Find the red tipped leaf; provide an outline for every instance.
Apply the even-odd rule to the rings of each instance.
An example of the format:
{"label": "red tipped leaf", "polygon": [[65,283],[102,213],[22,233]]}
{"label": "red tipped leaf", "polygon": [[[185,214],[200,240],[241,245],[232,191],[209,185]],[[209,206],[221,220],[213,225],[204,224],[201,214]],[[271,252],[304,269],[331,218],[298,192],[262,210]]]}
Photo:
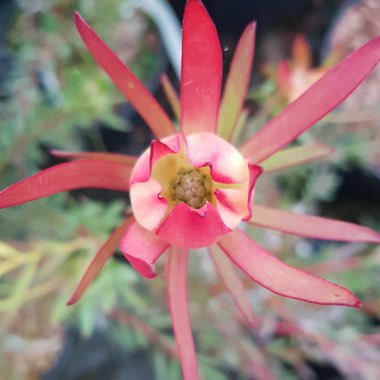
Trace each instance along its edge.
{"label": "red tipped leaf", "polygon": [[279,114],[271,120],[252,137],[242,145],[241,151],[244,156],[250,159],[252,163],[258,164],[290,143],[302,133],[311,127],[328,113],[345,100],[366,78],[375,67],[380,60],[380,37],[377,37],[352,53],[330,70],[295,101],[288,106]]}
{"label": "red tipped leaf", "polygon": [[56,193],[82,188],[93,188],[125,191],[129,191],[129,180],[132,167],[118,162],[93,160],[86,159],[70,162],[54,166],[10,186],[0,192],[0,208],[11,207],[52,195]]}
{"label": "red tipped leaf", "polygon": [[172,247],[169,254],[167,268],[167,283],[169,306],[180,361],[184,380],[199,380],[197,361],[192,333],[188,307],[187,275],[188,261],[188,251],[180,248]]}
{"label": "red tipped leaf", "polygon": [[115,84],[126,97],[148,125],[157,138],[162,138],[177,132],[166,114],[152,95],[130,70],[121,61],[114,53],[91,28],[77,11],[74,17],[76,26],[85,44],[97,62],[109,76]]}
{"label": "red tipped leaf", "polygon": [[183,25],[182,56],[181,79],[181,131],[186,135],[197,132],[215,132],[217,125],[222,75],[222,68],[221,49],[216,29],[212,21],[200,0],[191,0],[186,3]]}
{"label": "red tipped leaf", "polygon": [[132,156],[123,154],[110,153],[102,152],[72,152],[56,150],[50,150],[50,153],[54,156],[65,159],[72,160],[85,159],[89,159],[109,161],[114,161],[122,163],[133,166],[137,161],[137,157]]}
{"label": "red tipped leaf", "polygon": [[283,296],[317,304],[336,305],[355,307],[360,307],[361,303],[349,290],[298,269],[292,267],[276,258],[261,247],[240,230],[236,228],[234,231],[224,236],[218,241],[218,245],[237,266],[251,278],[259,284],[273,292]]}
{"label": "red tipped leaf", "polygon": [[125,221],[118,227],[112,233],[107,240],[100,249],[94,258],[91,262],[85,273],[70,299],[68,300],[67,305],[71,305],[77,302],[81,298],[83,294],[91,283],[92,283],[108,260],[114,253],[120,244],[120,241],[127,227],[134,219],[130,218]]}
{"label": "red tipped leaf", "polygon": [[254,225],[304,237],[310,238],[350,242],[367,242],[380,243],[380,234],[369,228],[351,223],[331,219],[315,216],[305,215],[301,215],[288,211],[269,208],[264,206],[254,205],[253,214],[249,222]]}

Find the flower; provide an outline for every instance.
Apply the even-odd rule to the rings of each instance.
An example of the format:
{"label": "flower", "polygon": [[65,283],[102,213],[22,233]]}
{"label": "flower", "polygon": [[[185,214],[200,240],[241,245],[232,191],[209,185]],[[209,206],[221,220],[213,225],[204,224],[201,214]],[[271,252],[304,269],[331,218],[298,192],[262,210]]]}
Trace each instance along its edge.
{"label": "flower", "polygon": [[277,66],[277,83],[280,90],[289,102],[291,102],[295,100],[327,72],[330,67],[337,61],[335,54],[330,54],[324,61],[320,67],[314,68],[312,66],[312,55],[311,50],[304,36],[298,34],[293,42],[290,66],[287,60],[281,60]]}
{"label": "flower", "polygon": [[186,273],[189,249],[207,246],[218,271],[242,313],[249,323],[253,323],[248,301],[240,281],[231,267],[231,261],[256,282],[278,294],[312,303],[360,307],[360,302],[349,290],[285,264],[250,239],[237,225],[243,220],[253,225],[311,238],[348,241],[380,242],[380,235],[371,229],[348,223],[312,216],[299,215],[258,205],[251,210],[254,185],[262,171],[260,164],[269,171],[286,168],[327,154],[330,149],[319,145],[299,148],[290,148],[277,153],[343,101],[367,76],[380,60],[380,37],[372,40],[339,63],[302,95],[237,149],[231,143],[247,91],[254,50],[255,23],[248,25],[239,41],[227,80],[223,96],[220,102],[222,67],[220,46],[216,29],[200,0],[187,0],[183,24],[183,45],[179,132],[149,92],[96,34],[77,12],[74,21],[84,42],[97,61],[141,115],[157,138],[138,159],[130,156],[104,153],[55,153],[73,161],[55,166],[10,186],[0,192],[0,208],[14,206],[59,192],[86,187],[130,191],[133,213],[112,234],[98,252],[68,303],[76,302],[121,242],[121,250],[130,263],[145,277],[154,278],[154,263],[167,250],[167,282],[170,310],[184,379],[198,379],[198,369],[188,313]]}

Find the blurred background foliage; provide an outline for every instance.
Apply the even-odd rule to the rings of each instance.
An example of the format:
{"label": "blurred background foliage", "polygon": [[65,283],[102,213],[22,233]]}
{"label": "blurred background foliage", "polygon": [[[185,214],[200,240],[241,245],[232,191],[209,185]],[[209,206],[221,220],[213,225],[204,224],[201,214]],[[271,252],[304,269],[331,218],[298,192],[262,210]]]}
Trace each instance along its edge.
{"label": "blurred background foliage", "polygon": [[[59,380],[108,379],[181,379],[167,307],[163,259],[158,262],[158,277],[149,282],[136,274],[118,251],[77,305],[67,308],[66,303],[92,257],[128,210],[129,204],[124,193],[87,190],[61,194],[0,212],[0,374],[4,380],[32,379]],[[86,0],[19,0],[0,3],[0,16],[4,20],[0,44],[0,189],[60,161],[49,153],[50,149],[105,151],[139,154],[149,143],[150,133],[112,83],[96,65],[80,40],[72,22],[72,13],[78,9],[94,28],[157,96],[165,108],[170,108],[159,85],[160,74],[167,71],[177,89],[178,82],[170,65],[155,22],[137,9],[133,0],[110,0],[106,2]],[[239,379],[356,379],[374,380],[380,378],[378,359],[380,354],[380,249],[367,245],[312,241],[249,227],[248,233],[282,259],[349,288],[363,300],[362,310],[311,305],[278,297],[244,279],[259,325],[255,328],[247,327],[219,280],[207,255],[202,252],[192,255],[189,277],[190,303],[193,327],[203,378],[208,380]],[[337,150],[327,161],[265,176],[258,185],[256,195],[259,203],[358,222],[380,230],[380,184],[379,127],[380,75],[379,67],[357,94],[295,143],[324,142]],[[293,1],[275,7],[270,0],[266,6],[240,1],[234,5],[234,15],[213,1],[205,2],[221,34],[226,68],[230,61],[237,37],[249,20],[257,17],[259,24],[256,60],[242,136],[249,136],[286,105],[291,96],[281,88],[277,71],[279,62],[286,60],[293,75],[300,74],[291,48],[297,35],[304,33],[310,49],[310,67],[303,67],[302,77],[309,85],[309,71],[320,67],[330,54],[337,58],[353,49],[353,39],[359,44],[379,33],[379,27],[363,28],[380,10],[375,1]],[[179,18],[185,3],[172,1]],[[356,39],[345,35],[348,21]]]}

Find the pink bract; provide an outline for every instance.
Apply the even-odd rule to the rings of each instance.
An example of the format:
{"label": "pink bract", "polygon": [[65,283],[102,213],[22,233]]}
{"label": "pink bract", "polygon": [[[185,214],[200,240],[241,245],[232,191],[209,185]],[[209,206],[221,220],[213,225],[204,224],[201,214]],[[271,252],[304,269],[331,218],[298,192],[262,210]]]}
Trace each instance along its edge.
{"label": "pink bract", "polygon": [[[130,184],[131,203],[137,222],[144,228],[155,233],[168,243],[181,248],[201,248],[212,244],[224,234],[234,229],[243,218],[250,214],[250,204],[249,200],[256,180],[261,171],[259,167],[250,165],[232,145],[214,134],[208,133],[195,133],[182,138],[180,133],[152,143],[150,148],[141,155],[132,172]],[[198,207],[192,207],[184,201],[178,200],[175,193],[175,182],[184,178],[188,172],[198,173],[198,188],[189,187],[188,191],[199,192],[203,182],[208,184],[208,195]],[[187,182],[193,181],[188,175]]]}
{"label": "pink bract", "polygon": [[255,281],[277,294],[317,304],[338,305],[360,307],[360,302],[349,290],[285,264],[254,242],[238,226],[242,220],[253,225],[311,238],[343,241],[380,242],[380,235],[371,229],[348,223],[317,217],[301,215],[252,204],[255,184],[263,170],[259,163],[270,171],[280,170],[327,156],[332,148],[318,144],[305,147],[289,148],[277,153],[343,101],[368,75],[380,60],[380,37],[373,39],[339,63],[292,103],[237,149],[231,144],[246,96],[254,53],[255,24],[250,24],[245,30],[238,44],[227,79],[224,92],[221,97],[222,64],[220,44],[215,27],[200,0],[187,0],[183,24],[182,74],[180,103],[171,89],[170,98],[180,116],[180,131],[176,130],[172,122],[154,98],[144,86],[90,27],[79,14],[75,13],[75,24],[85,44],[95,59],[136,109],[151,129],[157,140],[138,158],[107,153],[74,152],[54,154],[74,161],[50,168],[12,185],[0,192],[0,208],[11,207],[59,192],[85,187],[130,191],[133,213],[115,230],[96,255],[68,303],[77,302],[119,244],[124,255],[139,273],[148,278],[156,276],[154,265],[158,258],[167,250],[167,278],[169,305],[184,378],[194,380],[199,378],[195,351],[188,312],[186,275],[189,249],[207,247],[220,276],[247,324],[258,325],[253,316],[240,279],[234,272],[233,263]]}

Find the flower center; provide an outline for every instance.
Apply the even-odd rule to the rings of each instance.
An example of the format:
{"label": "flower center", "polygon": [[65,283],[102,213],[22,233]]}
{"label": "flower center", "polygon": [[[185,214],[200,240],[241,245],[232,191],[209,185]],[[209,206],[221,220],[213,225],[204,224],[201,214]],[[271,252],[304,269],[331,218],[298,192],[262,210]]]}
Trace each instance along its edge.
{"label": "flower center", "polygon": [[207,201],[211,202],[212,182],[210,178],[198,169],[188,169],[186,170],[181,170],[171,184],[171,197],[176,204],[180,203],[182,202],[195,209],[201,208]]}

